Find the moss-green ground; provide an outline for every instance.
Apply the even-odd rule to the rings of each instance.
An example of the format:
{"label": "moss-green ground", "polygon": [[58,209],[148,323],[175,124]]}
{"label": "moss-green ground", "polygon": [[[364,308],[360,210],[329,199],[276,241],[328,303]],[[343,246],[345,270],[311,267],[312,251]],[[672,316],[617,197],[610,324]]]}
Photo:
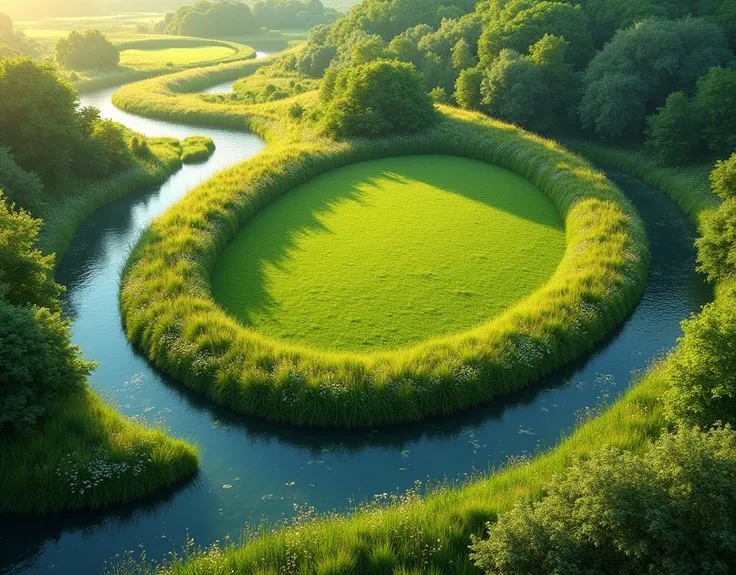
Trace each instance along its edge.
{"label": "moss-green ground", "polygon": [[412,156],[357,163],[316,178],[263,208],[226,248],[213,273],[213,293],[220,304],[244,323],[261,333],[313,346],[362,352],[403,346],[435,336],[469,328],[496,315],[547,282],[565,252],[564,223],[551,201],[529,182],[506,170],[470,159],[442,156]]}

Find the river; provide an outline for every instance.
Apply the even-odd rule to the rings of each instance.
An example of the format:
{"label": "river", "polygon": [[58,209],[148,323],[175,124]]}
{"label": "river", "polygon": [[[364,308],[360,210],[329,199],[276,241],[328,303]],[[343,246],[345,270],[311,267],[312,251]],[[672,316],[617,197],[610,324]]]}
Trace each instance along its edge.
{"label": "river", "polygon": [[[481,408],[412,425],[372,430],[336,431],[296,429],[243,416],[218,408],[155,370],[128,343],[121,326],[118,304],[120,270],[135,239],[152,220],[198,185],[224,168],[257,154],[266,145],[259,137],[241,132],[184,125],[142,118],[117,110],[110,101],[114,88],[82,96],[82,106],[95,105],[107,116],[147,135],[183,137],[200,134],[212,137],[218,147],[207,163],[185,166],[160,187],[133,194],[96,212],[80,227],[57,270],[57,280],[68,288],[65,309],[73,320],[74,342],[101,365],[90,378],[91,385],[127,415],[165,423],[171,433],[197,443],[202,458],[199,475],[187,484],[137,503],[97,512],[62,514],[41,518],[0,518],[0,573],[98,573],[104,564],[125,551],[155,559],[182,547],[188,537],[203,546],[229,537],[237,541],[245,523],[274,522],[294,515],[294,506],[311,506],[320,511],[348,508],[377,494],[403,491],[420,482],[461,479],[505,461],[506,457],[531,454],[554,445],[564,432],[572,428],[584,410],[611,401],[630,384],[632,376],[673,345],[680,332],[680,322],[712,298],[712,291],[695,270],[694,227],[670,198],[639,181],[613,170],[608,174],[633,201],[646,225],[651,252],[648,286],[639,306],[624,325],[589,357],[522,392]],[[206,91],[229,91],[232,82]]]}

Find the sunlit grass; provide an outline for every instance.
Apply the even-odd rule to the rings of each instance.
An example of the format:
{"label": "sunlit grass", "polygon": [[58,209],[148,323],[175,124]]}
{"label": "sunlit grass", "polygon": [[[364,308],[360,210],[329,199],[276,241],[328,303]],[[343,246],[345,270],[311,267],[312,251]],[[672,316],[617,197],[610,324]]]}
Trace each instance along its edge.
{"label": "sunlit grass", "polygon": [[171,63],[176,66],[200,63],[208,63],[227,58],[236,52],[232,48],[220,46],[205,46],[198,47],[176,48],[145,50],[130,49],[121,51],[121,65],[136,66],[142,64],[162,64]]}
{"label": "sunlit grass", "polygon": [[469,329],[494,317],[548,281],[565,252],[564,225],[552,202],[529,182],[511,172],[478,161],[444,156],[418,156],[385,159],[351,165],[313,179],[266,206],[236,237],[219,258],[213,274],[213,293],[220,304],[250,327],[267,335],[318,347],[362,352],[400,347],[443,334]]}
{"label": "sunlit grass", "polygon": [[0,498],[0,513],[46,513],[63,510],[104,507],[111,504],[128,502],[174,484],[196,473],[198,462],[197,450],[186,442],[168,437],[163,429],[155,429],[127,419],[108,406],[93,392],[86,390],[63,399],[52,417],[27,437],[12,439],[0,435],[0,484],[3,492]]}
{"label": "sunlit grass", "polygon": [[[288,116],[287,110],[296,100],[308,108],[314,105],[313,93],[256,105],[209,100],[193,91],[254,72],[269,61],[230,64],[186,72],[126,86],[112,97],[117,106],[146,116],[250,129],[264,135],[271,144],[264,153],[215,177],[192,192],[151,226],[128,261],[121,292],[121,308],[127,335],[162,370],[222,404],[242,412],[301,425],[352,427],[406,422],[463,409],[526,386],[588,352],[630,314],[645,287],[648,252],[643,227],[634,210],[616,187],[586,162],[552,142],[531,135],[515,127],[472,114],[443,107],[443,121],[431,131],[411,137],[337,143],[315,138],[308,126]],[[565,224],[567,248],[564,258],[547,284],[500,315],[468,331],[431,339],[406,348],[361,354],[329,352],[268,337],[246,327],[227,314],[212,300],[210,278],[219,254],[251,217],[275,198],[320,175],[358,161],[425,154],[462,156],[506,168],[532,183],[553,202]]]}

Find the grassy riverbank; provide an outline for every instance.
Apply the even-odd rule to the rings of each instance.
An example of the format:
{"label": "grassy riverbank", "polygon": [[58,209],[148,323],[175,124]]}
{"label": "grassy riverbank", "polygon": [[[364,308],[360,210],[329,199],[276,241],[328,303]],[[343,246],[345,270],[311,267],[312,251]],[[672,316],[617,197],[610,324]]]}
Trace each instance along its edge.
{"label": "grassy riverbank", "polygon": [[[654,366],[610,407],[601,414],[581,424],[572,435],[562,440],[558,446],[528,462],[517,463],[464,485],[446,487],[425,496],[412,493],[383,505],[372,504],[349,515],[303,516],[294,525],[256,533],[242,545],[189,551],[164,565],[125,563],[113,569],[113,573],[174,573],[181,575],[200,573],[275,573],[284,571],[310,573],[372,573],[379,569],[396,573],[479,573],[469,558],[468,546],[471,535],[484,536],[485,524],[511,508],[522,497],[542,498],[545,487],[554,475],[564,472],[571,462],[609,445],[641,454],[664,428],[662,397],[667,388],[662,364]],[[603,157],[625,160],[628,171],[654,186],[654,174],[660,188],[690,208],[688,215],[698,223],[718,202],[710,191],[705,168],[663,169],[649,158],[625,151],[597,146],[601,154],[591,154],[592,160],[605,161]],[[689,176],[694,187],[687,194],[679,182]],[[720,298],[729,290],[719,290]]]}

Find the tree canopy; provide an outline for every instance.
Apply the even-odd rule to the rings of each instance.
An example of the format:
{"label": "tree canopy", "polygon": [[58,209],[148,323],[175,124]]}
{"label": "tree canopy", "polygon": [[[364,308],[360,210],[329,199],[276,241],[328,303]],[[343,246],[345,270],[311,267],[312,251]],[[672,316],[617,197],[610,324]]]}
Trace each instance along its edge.
{"label": "tree canopy", "polygon": [[427,93],[421,77],[412,64],[380,60],[334,73],[330,77],[326,77],[322,87],[323,123],[326,132],[336,138],[357,137],[373,137],[417,132],[432,125],[435,120],[435,111],[431,100]]}
{"label": "tree canopy", "polygon": [[120,50],[113,44],[98,30],[88,30],[83,33],[73,31],[65,38],[59,38],[56,47],[56,59],[58,63],[70,69],[77,70],[103,70],[117,67],[120,60]]}
{"label": "tree canopy", "polygon": [[181,7],[174,12],[166,14],[164,20],[156,24],[155,32],[176,35],[215,38],[241,36],[257,32],[259,28],[251,10],[246,4],[235,0],[201,0],[191,5]]}

